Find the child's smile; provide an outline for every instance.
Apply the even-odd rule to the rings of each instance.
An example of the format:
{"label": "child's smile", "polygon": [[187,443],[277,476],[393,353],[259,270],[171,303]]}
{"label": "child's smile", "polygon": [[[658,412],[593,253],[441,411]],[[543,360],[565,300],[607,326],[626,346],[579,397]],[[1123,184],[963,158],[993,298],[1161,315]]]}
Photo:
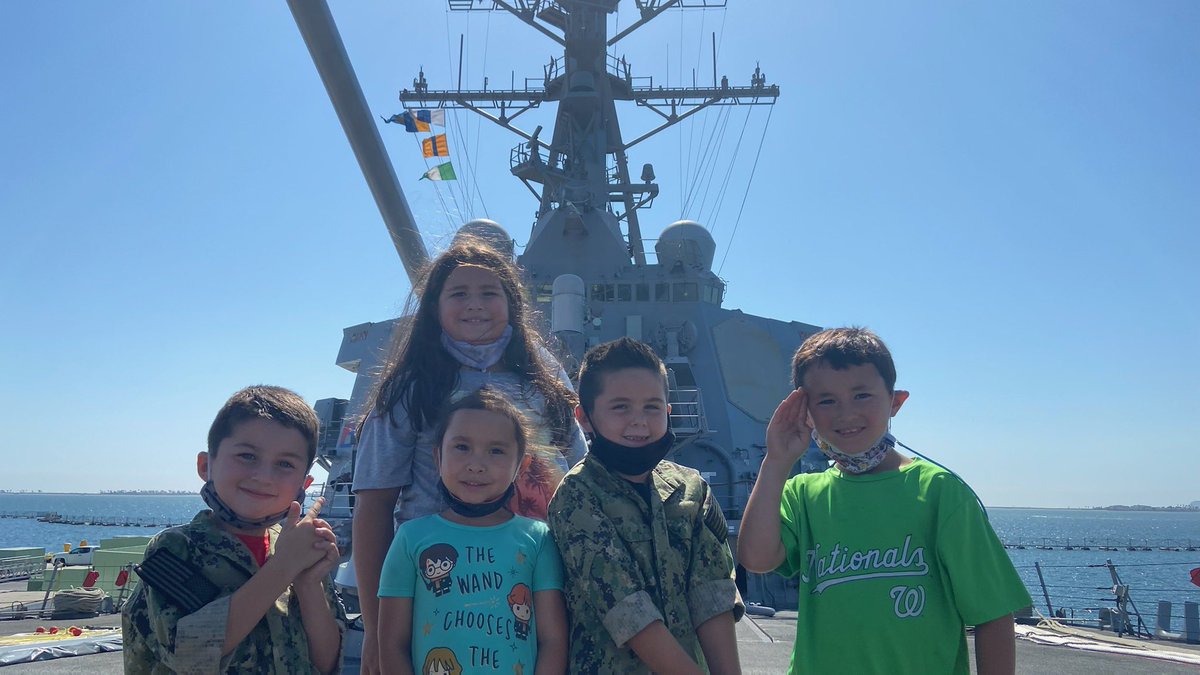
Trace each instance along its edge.
{"label": "child's smile", "polygon": [[300,432],[268,419],[254,419],[239,423],[219,445],[215,457],[202,452],[198,462],[198,470],[202,479],[211,480],[219,497],[239,516],[248,520],[254,520],[284,511],[306,486],[308,462],[306,441]]}
{"label": "child's smile", "polygon": [[808,402],[808,409],[818,435],[846,454],[858,454],[867,450],[887,432],[889,419],[897,412],[907,396],[906,391],[888,392],[883,379],[873,364],[853,365],[843,369],[835,369],[822,363],[806,372],[803,383]]}
{"label": "child's smile", "polygon": [[454,412],[437,455],[440,475],[447,489],[462,501],[477,504],[491,502],[501,497],[513,481],[520,463],[521,457],[512,420],[502,414],[486,410],[465,409]]}
{"label": "child's smile", "polygon": [[500,339],[509,322],[508,299],[498,276],[487,269],[471,265],[462,265],[450,273],[438,298],[439,321],[444,331],[453,339],[474,344],[485,344]]}
{"label": "child's smile", "polygon": [[662,438],[667,433],[669,407],[665,398],[666,394],[662,377],[653,371],[643,368],[623,368],[603,375],[603,389],[595,399],[592,411],[580,418],[580,423],[586,431],[592,432],[618,444],[633,448],[645,446]]}

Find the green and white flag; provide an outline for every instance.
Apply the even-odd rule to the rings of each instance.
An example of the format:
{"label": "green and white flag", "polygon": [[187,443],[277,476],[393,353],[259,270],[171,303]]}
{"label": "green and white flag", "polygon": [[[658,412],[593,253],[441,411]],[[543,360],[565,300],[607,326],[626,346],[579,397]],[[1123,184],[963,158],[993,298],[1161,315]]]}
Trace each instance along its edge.
{"label": "green and white flag", "polygon": [[431,169],[424,174],[421,179],[428,179],[434,181],[456,180],[456,175],[451,162],[446,162]]}

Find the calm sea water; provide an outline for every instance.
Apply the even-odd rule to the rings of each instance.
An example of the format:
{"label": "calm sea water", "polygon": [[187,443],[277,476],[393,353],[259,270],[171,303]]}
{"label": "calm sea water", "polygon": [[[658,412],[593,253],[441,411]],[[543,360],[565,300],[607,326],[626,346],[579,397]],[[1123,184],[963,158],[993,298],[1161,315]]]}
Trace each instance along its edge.
{"label": "calm sea water", "polygon": [[[18,494],[0,493],[0,514],[53,511],[66,516],[83,516],[152,519],[163,522],[181,523],[189,521],[196,512],[205,507],[199,495],[101,495],[75,494]],[[94,544],[105,538],[123,535],[152,535],[161,528],[147,527],[99,527],[44,523],[31,518],[0,518],[0,548],[13,547],[44,547],[49,551],[60,551],[64,543],[78,544],[82,539]]]}
{"label": "calm sea water", "polygon": [[[1184,601],[1200,602],[1200,588],[1191,583],[1189,571],[1200,566],[1200,550],[1187,551],[1189,545],[1200,549],[1200,512],[1123,512],[1115,511],[991,508],[989,512],[991,522],[1002,542],[1023,542],[1028,547],[1023,550],[1009,548],[1009,555],[1034,599],[1034,606],[1045,615],[1048,611],[1034,564],[1039,562],[1052,607],[1066,609],[1068,616],[1095,619],[1099,607],[1113,607],[1112,578],[1105,564],[1108,559],[1115,563],[1121,582],[1129,586],[1132,599],[1148,625],[1153,626],[1159,599],[1173,602],[1172,629],[1178,631],[1182,623]],[[1037,546],[1060,546],[1073,545],[1076,550],[1040,550]],[[1150,551],[1129,551],[1124,548],[1130,546],[1151,547]],[[1104,545],[1120,547],[1115,551],[1097,550]],[[1158,549],[1164,545],[1181,548],[1176,551]],[[1080,550],[1081,545],[1091,546],[1093,550]]]}
{"label": "calm sea water", "polygon": [[[1200,567],[1200,551],[1186,551],[1188,544],[1200,548],[1200,511],[1184,513],[992,508],[989,513],[992,525],[1003,542],[1025,542],[1026,550],[1010,549],[1009,554],[1041,613],[1048,613],[1034,564],[1040,563],[1052,605],[1080,617],[1096,617],[1097,608],[1112,605],[1112,579],[1104,564],[1111,559],[1123,583],[1130,585],[1132,597],[1148,623],[1153,624],[1158,599],[1174,602],[1173,615],[1182,618],[1184,600],[1200,602],[1200,588],[1190,583],[1189,570]],[[172,522],[186,522],[204,506],[198,495],[74,495],[0,494],[0,512],[56,511],[65,515],[87,515],[161,519]],[[58,551],[66,541],[76,545],[83,538],[95,543],[104,538],[123,534],[152,535],[157,528],[135,527],[93,527],[50,524],[30,519],[0,519],[0,547],[39,546]],[[1037,545],[1061,546],[1092,545],[1093,550],[1039,550]],[[1128,545],[1153,547],[1151,551],[1123,551]],[[1122,551],[1100,551],[1099,545],[1121,545]],[[1183,548],[1178,551],[1157,550],[1163,543]]]}

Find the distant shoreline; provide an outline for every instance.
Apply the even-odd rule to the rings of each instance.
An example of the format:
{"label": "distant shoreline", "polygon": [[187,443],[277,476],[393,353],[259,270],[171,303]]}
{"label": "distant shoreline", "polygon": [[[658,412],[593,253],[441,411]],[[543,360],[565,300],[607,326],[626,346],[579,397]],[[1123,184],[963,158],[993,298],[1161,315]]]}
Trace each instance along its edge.
{"label": "distant shoreline", "polygon": [[1200,513],[1200,507],[1190,506],[1169,506],[1165,507],[1142,505],[1111,505],[1109,506],[1075,507],[1016,506],[991,506],[987,508],[1000,509],[1022,509],[1080,511],[1104,511],[1127,512],[1169,512]]}
{"label": "distant shoreline", "polygon": [[166,490],[120,491],[86,492],[73,492],[17,490],[0,490],[0,495],[72,496],[186,496],[190,495],[199,496],[199,490],[180,490],[176,491]]}
{"label": "distant shoreline", "polygon": [[[1075,511],[1159,512],[1200,513],[1200,506],[1187,505],[1167,506],[1137,505],[1084,506],[1066,507],[995,505],[986,505],[991,509],[1025,509]],[[81,496],[92,496],[97,497],[114,496],[199,496],[199,490],[117,490],[97,492],[10,490],[0,490],[0,495]]]}

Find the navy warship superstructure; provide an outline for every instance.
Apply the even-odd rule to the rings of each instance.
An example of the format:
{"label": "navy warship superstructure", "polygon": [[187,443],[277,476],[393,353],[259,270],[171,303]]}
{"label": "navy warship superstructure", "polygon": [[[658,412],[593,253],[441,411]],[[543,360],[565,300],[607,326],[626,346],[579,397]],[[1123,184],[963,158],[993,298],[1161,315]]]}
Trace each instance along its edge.
{"label": "navy warship superstructure", "polygon": [[[407,109],[467,109],[475,112],[521,137],[510,155],[511,172],[538,200],[537,218],[519,261],[530,299],[545,320],[544,328],[569,373],[588,347],[625,335],[651,343],[669,367],[671,426],[679,441],[668,458],[699,470],[711,485],[732,526],[737,525],[764,454],[765,427],[777,404],[789,393],[789,356],[819,326],[759,317],[722,306],[727,285],[712,269],[717,244],[704,225],[684,220],[668,224],[655,240],[652,257],[644,247],[639,214],[660,194],[652,164],[644,164],[636,181],[628,169],[630,148],[709,106],[774,104],[780,92],[757,68],[746,85],[734,85],[713,70],[712,87],[660,87],[650,78],[634,77],[631,64],[612,55],[609,48],[670,8],[724,7],[713,0],[635,0],[640,19],[610,38],[608,16],[618,8],[619,0],[501,1],[448,0],[450,10],[507,12],[560,45],[563,51],[521,90],[434,90],[421,72],[398,97]],[[319,455],[330,471],[331,517],[346,513],[352,502],[353,428],[362,413],[381,360],[403,318],[348,327],[336,363],[358,374],[351,399],[326,399],[316,403],[325,428]],[[387,159],[360,92],[337,92],[330,83],[354,76],[327,72],[332,60],[306,17],[296,1],[293,10],[411,277],[425,258],[423,245],[413,254],[416,229]],[[628,101],[657,113],[657,126],[627,142],[617,115],[617,103]],[[516,117],[543,104],[558,106],[550,138],[543,139],[541,126],[529,133],[515,126]],[[749,599],[794,607],[794,591],[764,577],[749,589]],[[476,219],[461,228],[512,249],[512,237],[497,223]],[[799,470],[824,470],[828,464],[817,451],[804,459]]]}

